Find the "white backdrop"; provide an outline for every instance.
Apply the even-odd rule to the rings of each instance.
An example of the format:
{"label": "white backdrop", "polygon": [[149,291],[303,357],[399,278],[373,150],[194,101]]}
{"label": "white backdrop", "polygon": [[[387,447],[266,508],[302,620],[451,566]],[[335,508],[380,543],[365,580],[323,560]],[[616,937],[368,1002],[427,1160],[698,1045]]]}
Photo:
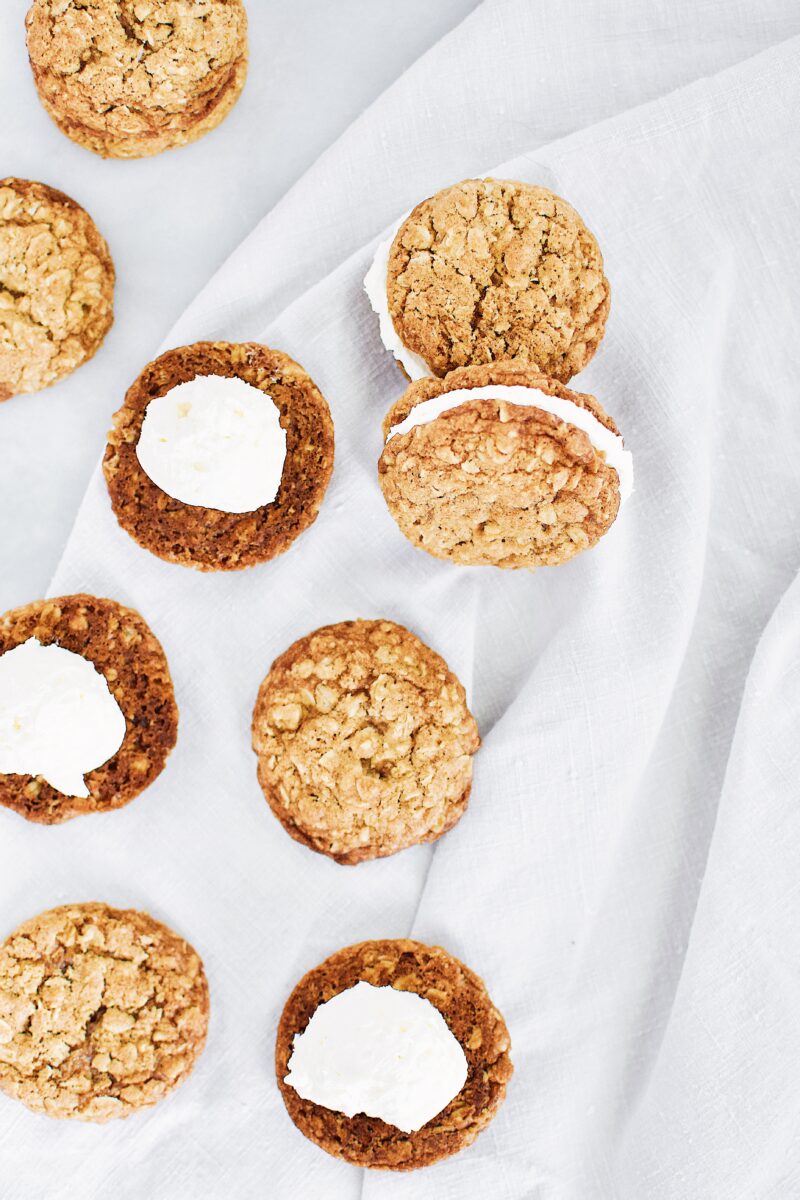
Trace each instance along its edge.
{"label": "white backdrop", "polygon": [[[178,747],[157,785],[122,812],[43,831],[0,812],[0,875],[5,926],[60,900],[100,898],[148,908],[190,937],[207,960],[214,1004],[210,1044],[192,1079],[161,1109],[103,1129],[56,1124],[0,1102],[0,1194],[12,1200],[53,1197],[382,1196],[528,1200],[789,1198],[800,1193],[796,915],[800,596],[796,279],[800,270],[796,120],[800,90],[800,17],[789,4],[558,5],[488,0],[372,107],[256,230],[167,338],[169,345],[200,336],[261,337],[297,356],[324,390],[337,426],[337,471],[319,521],[284,558],[236,577],[202,577],[151,559],[118,530],[96,473],[51,590],[90,589],[138,606],[165,642],[182,715]],[[371,253],[365,243],[417,197],[454,178],[498,166],[504,174],[544,183],[570,198],[599,237],[614,292],[610,329],[579,386],[596,392],[616,418],[636,459],[637,492],[603,545],[562,569],[531,574],[455,569],[412,550],[385,513],[375,479],[382,415],[403,384],[380,344],[360,282]],[[444,944],[484,975],[511,1028],[517,1071],[498,1119],[466,1154],[412,1177],[366,1176],[323,1155],[289,1124],[270,1074],[274,1026],[284,997],[301,972],[347,941],[408,933]],[[275,654],[316,624],[356,615],[399,618],[442,651],[467,684],[484,737],[469,814],[441,844],[347,871],[292,844],[265,809],[249,748],[249,716],[258,682]],[[631,107],[695,78],[699,81],[640,108]]]}

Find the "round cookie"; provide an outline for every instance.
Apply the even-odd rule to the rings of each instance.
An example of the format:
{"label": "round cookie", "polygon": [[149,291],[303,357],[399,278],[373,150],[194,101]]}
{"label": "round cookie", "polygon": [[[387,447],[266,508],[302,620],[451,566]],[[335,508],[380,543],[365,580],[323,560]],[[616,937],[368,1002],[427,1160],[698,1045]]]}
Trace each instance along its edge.
{"label": "round cookie", "polygon": [[0,182],[0,402],[18,394],[35,392],[60,380],[94,355],[112,324],[115,272],[107,244],[86,211],[66,195],[42,183],[8,177]]}
{"label": "round cookie", "polygon": [[247,16],[241,0],[146,0],[146,4],[123,0],[93,0],[91,6],[71,0],[34,0],[26,18],[28,52],[36,87],[46,112],[70,139],[103,157],[139,158],[194,141],[217,126],[231,110],[243,88],[247,72]]}
{"label": "round cookie", "polygon": [[[102,463],[113,508],[120,525],[143,547],[167,561],[208,571],[242,569],[280,555],[316,519],[333,470],[334,446],[333,426],[326,401],[306,372],[286,354],[255,343],[202,342],[168,351],[146,367],[128,391],[123,405],[116,414]],[[141,467],[136,451],[148,403],[179,385],[204,374],[237,378],[271,396],[280,413],[280,424],[286,434],[286,459],[276,500],[249,513],[232,513],[179,501],[160,489]]]}
{"label": "round cookie", "polygon": [[427,364],[432,375],[441,376],[458,367],[515,358],[528,362],[551,377],[566,382],[589,362],[602,338],[610,306],[610,290],[597,242],[575,210],[565,201],[545,188],[515,181],[472,179],[453,185],[417,205],[400,226],[389,251],[386,287],[389,314],[400,343]]}
{"label": "round cookie", "polygon": [[103,676],[125,718],[126,732],[121,747],[109,761],[85,775],[89,798],[64,795],[40,776],[0,774],[0,804],[35,822],[53,825],[83,814],[108,811],[125,806],[156,779],[177,739],[178,713],[169,668],[161,645],[140,614],[113,601],[84,594],[78,594],[36,602],[8,612],[0,618],[0,656],[34,637],[43,645],[56,644],[88,659]]}
{"label": "round cookie", "polygon": [[[441,948],[400,939],[362,942],[339,951],[303,977],[292,992],[282,1012],[277,1033],[275,1058],[277,1082],[290,1117],[301,1132],[327,1152],[360,1167],[407,1170],[426,1166],[468,1147],[493,1118],[504,1098],[513,1069],[509,1056],[510,1038],[503,1018],[492,1004],[481,978]],[[409,1135],[378,1118],[358,1114],[352,1118],[303,1098],[285,1081],[295,1036],[303,1032],[318,1006],[362,980],[376,987],[391,986],[421,995],[437,1008],[462,1047],[468,1063],[468,1077],[462,1089],[440,1113],[417,1131]]]}
{"label": "round cookie", "polygon": [[205,1044],[209,1013],[208,986],[200,957],[186,941],[146,913],[93,903],[57,907],[21,924],[0,947],[0,1089],[33,1110],[54,1117],[100,1122],[128,1116],[165,1098],[189,1075]]}
{"label": "round cookie", "polygon": [[273,812],[292,838],[346,866],[388,855],[415,844],[434,840],[454,826],[466,809],[471,788],[472,756],[480,745],[477,726],[467,706],[464,688],[439,656],[405,628],[390,621],[357,620],[324,627],[298,640],[274,662],[259,691],[253,717],[253,746],[258,758],[258,780]]}
{"label": "round cookie", "polygon": [[383,423],[385,445],[378,464],[379,482],[390,513],[408,540],[434,556],[463,564],[518,568],[557,565],[595,544],[614,522],[620,506],[620,476],[596,449],[585,431],[542,409],[486,398],[467,401],[406,432],[389,435],[418,405],[451,392],[499,386],[532,388],[588,411],[605,430],[619,439],[618,429],[593,396],[572,391],[523,364],[513,362],[456,369],[440,380],[429,378],[412,383],[390,410]]}

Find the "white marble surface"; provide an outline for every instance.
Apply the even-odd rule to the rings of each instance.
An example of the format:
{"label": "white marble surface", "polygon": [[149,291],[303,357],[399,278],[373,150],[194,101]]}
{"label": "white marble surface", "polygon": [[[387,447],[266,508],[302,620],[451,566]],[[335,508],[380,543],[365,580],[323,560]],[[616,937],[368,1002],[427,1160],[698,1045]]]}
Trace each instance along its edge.
{"label": "white marble surface", "polygon": [[104,162],[65,139],[41,109],[31,80],[24,40],[24,16],[30,0],[4,0],[0,15],[0,174],[39,179],[67,192],[88,209],[109,242],[117,268],[116,323],[95,359],[62,383],[37,395],[14,398],[0,407],[0,611],[40,597],[47,588],[91,470],[102,448],[110,419],[125,390],[194,295],[238,243],[328,145],[403,70],[474,7],[477,0],[407,0],[336,0],[250,0],[250,74],[243,96],[222,127],[195,145],[138,162]]}

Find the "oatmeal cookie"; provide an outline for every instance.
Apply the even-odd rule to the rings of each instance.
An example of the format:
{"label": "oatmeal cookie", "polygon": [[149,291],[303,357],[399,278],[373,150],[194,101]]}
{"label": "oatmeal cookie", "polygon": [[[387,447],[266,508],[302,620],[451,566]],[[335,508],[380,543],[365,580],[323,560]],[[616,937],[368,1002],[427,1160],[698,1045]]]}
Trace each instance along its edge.
{"label": "oatmeal cookie", "polygon": [[[441,948],[405,939],[362,942],[337,952],[303,977],[288,998],[279,1022],[275,1057],[277,1082],[290,1117],[299,1130],[328,1153],[361,1167],[406,1170],[426,1166],[468,1147],[497,1114],[513,1071],[509,1055],[510,1038],[503,1018],[492,1004],[482,979]],[[442,1111],[415,1133],[405,1133],[379,1118],[358,1114],[352,1118],[302,1098],[285,1080],[295,1036],[303,1032],[318,1006],[361,981],[380,987],[390,986],[422,996],[437,1008],[463,1049],[469,1067],[465,1086]]]}
{"label": "oatmeal cookie", "polygon": [[[285,551],[316,518],[332,474],[334,453],[333,425],[325,398],[305,371],[286,354],[255,343],[202,342],[168,351],[146,367],[128,391],[123,405],[116,414],[102,463],[115,515],[121,525],[142,547],[168,561],[208,571],[242,569],[268,560]],[[247,513],[233,513],[179,501],[161,490],[143,470],[136,451],[148,403],[175,387],[203,375],[237,378],[269,395],[280,412],[280,424],[286,435],[286,456],[278,492],[273,502]]]}
{"label": "oatmeal cookie", "polygon": [[402,345],[426,362],[432,375],[443,376],[454,368],[515,358],[523,361],[563,383],[587,365],[601,341],[610,306],[610,290],[597,242],[575,210],[565,201],[544,188],[516,181],[471,179],[452,186],[417,205],[398,230],[389,253],[387,277],[388,312]]}
{"label": "oatmeal cookie", "polygon": [[89,660],[103,676],[126,721],[126,732],[121,747],[109,761],[84,775],[90,797],[66,796],[40,777],[0,773],[0,803],[34,822],[53,825],[83,814],[109,811],[125,806],[154,781],[161,772],[177,738],[178,712],[169,669],[162,647],[140,614],[113,601],[81,593],[32,603],[0,616],[0,655],[35,637],[43,646],[54,643]]}
{"label": "oatmeal cookie", "polygon": [[467,706],[464,688],[440,657],[405,628],[390,621],[357,620],[324,627],[298,640],[276,660],[260,688],[253,716],[253,746],[258,758],[258,777],[269,806],[293,839],[346,865],[394,853],[414,844],[434,840],[452,827],[464,813],[471,789],[472,757],[480,743],[476,723]]}
{"label": "oatmeal cookie", "polygon": [[91,903],[57,907],[20,925],[0,947],[0,1089],[33,1110],[54,1117],[99,1122],[126,1117],[165,1098],[189,1075],[205,1045],[210,999],[202,962],[190,944],[146,913]]}
{"label": "oatmeal cookie", "polygon": [[247,17],[240,0],[34,0],[26,18],[28,52],[35,83],[44,107],[62,131],[74,141],[104,157],[138,158],[192,142],[218,125],[230,111],[241,93],[247,73]]}
{"label": "oatmeal cookie", "polygon": [[112,324],[115,274],[108,247],[87,212],[66,195],[42,183],[8,177],[0,182],[0,402],[18,394],[36,392],[69,374],[95,354]]}
{"label": "oatmeal cookie", "polygon": [[[518,361],[456,369],[441,380],[430,378],[413,382],[384,418],[385,445],[378,464],[379,481],[388,509],[409,541],[435,556],[461,564],[521,568],[560,564],[596,544],[616,519],[621,499],[621,477],[585,430],[574,425],[584,411],[594,418],[595,431],[624,461],[627,455],[615,424],[593,396],[572,391]],[[434,418],[404,430],[403,424],[421,404],[453,394],[455,405]],[[528,401],[522,392],[515,401],[503,396],[504,388],[534,389]],[[500,388],[496,399],[484,395],[472,401],[462,392]],[[557,415],[544,409],[550,398],[572,405]]]}

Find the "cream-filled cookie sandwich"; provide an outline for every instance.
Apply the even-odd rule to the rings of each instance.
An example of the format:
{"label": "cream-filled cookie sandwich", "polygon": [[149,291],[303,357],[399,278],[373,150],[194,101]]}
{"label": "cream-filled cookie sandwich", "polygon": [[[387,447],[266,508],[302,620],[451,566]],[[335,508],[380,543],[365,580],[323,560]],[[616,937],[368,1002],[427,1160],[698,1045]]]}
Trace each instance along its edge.
{"label": "cream-filled cookie sandwich", "polygon": [[511,362],[457,369],[441,379],[430,378],[414,382],[394,405],[383,422],[384,448],[378,464],[379,482],[391,514],[408,540],[435,556],[466,565],[490,565],[513,568],[560,564],[593,545],[607,532],[633,488],[632,458],[615,424],[593,396],[572,391],[525,364]]}
{"label": "cream-filled cookie sandwich", "polygon": [[169,561],[206,570],[240,569],[267,560],[284,551],[316,518],[333,469],[333,428],[327,403],[309,376],[287,355],[258,344],[207,343],[172,349],[147,366],[129,390],[122,408],[117,412],[104,457],[104,470],[115,514],[121,526],[143,547]]}
{"label": "cream-filled cookie sandwich", "polygon": [[159,775],[176,740],[178,715],[169,669],[161,645],[138,613],[111,600],[80,594],[32,603],[0,616],[0,803],[33,821],[52,825],[85,813],[110,811],[128,803]]}
{"label": "cream-filled cookie sandwich", "polygon": [[363,1167],[408,1170],[429,1165],[468,1146],[493,1118],[503,1100],[512,1071],[509,1033],[479,977],[442,949],[403,939],[365,942],[343,949],[309,972],[295,987],[282,1012],[276,1042],[277,1081],[290,1117],[303,1134],[331,1154]]}
{"label": "cream-filled cookie sandwich", "polygon": [[443,376],[457,367],[514,359],[524,361],[553,378],[566,382],[589,362],[601,340],[610,307],[610,291],[597,241],[572,206],[545,188],[521,182],[486,179],[464,180],[419,203],[379,246],[364,285],[379,322],[381,338],[411,381],[428,375]]}

